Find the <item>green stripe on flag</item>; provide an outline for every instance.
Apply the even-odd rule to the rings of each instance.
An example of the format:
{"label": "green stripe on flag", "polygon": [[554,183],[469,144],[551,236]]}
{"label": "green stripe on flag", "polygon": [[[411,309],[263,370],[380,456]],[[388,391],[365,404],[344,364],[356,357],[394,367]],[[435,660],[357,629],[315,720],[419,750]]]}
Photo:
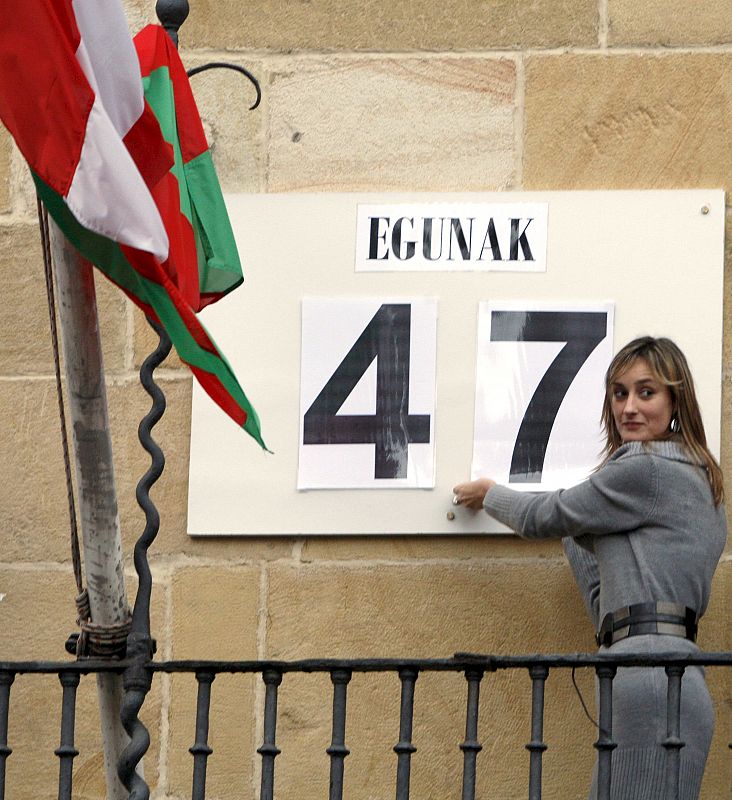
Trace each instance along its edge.
{"label": "green stripe on flag", "polygon": [[261,438],[259,418],[242,389],[228,361],[217,347],[217,354],[210,353],[198,345],[178,313],[168,294],[162,286],[138,276],[145,289],[150,304],[155,310],[174,344],[182,360],[216,376],[229,394],[241,409],[245,411],[247,418],[243,427],[262,447],[267,449]]}
{"label": "green stripe on flag", "polygon": [[137,272],[127,259],[118,244],[81,226],[69,210],[62,198],[34,174],[34,179],[41,198],[61,230],[82,255],[94,264],[110,279],[139,301],[153,308],[169,335],[181,359],[199,369],[216,377],[235,403],[247,415],[243,427],[262,447],[267,449],[261,437],[258,417],[237,380],[229,363],[216,347],[217,354],[210,353],[199,345],[186,325],[164,287],[150,280]]}
{"label": "green stripe on flag", "polygon": [[183,160],[179,140],[173,90],[168,67],[164,66],[152,71],[149,75],[142,78],[143,88],[145,97],[159,123],[164,140],[173,147],[174,155],[174,164],[171,171],[178,181],[181,211],[192,225],[193,221],[190,198],[185,188],[185,178],[183,170]]}
{"label": "green stripe on flag", "polygon": [[160,66],[142,79],[145,97],[158,120],[165,140],[173,147],[175,164],[171,171],[177,179],[181,211],[193,226],[197,253],[200,294],[206,296],[220,296],[231,291],[243,282],[242,270],[234,236],[213,162],[210,150],[205,151],[185,163],[181,152],[176,114],[176,98],[168,66]]}
{"label": "green stripe on flag", "polygon": [[199,281],[201,294],[221,294],[229,292],[242,283],[243,277],[236,244],[224,200],[209,149],[184,165],[186,180],[194,210],[195,228],[204,250],[204,258],[199,260]]}

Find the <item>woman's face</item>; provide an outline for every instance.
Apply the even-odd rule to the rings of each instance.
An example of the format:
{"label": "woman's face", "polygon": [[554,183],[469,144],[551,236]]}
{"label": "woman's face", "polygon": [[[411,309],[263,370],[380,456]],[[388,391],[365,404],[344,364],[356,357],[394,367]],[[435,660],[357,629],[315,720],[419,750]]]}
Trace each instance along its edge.
{"label": "woman's face", "polygon": [[626,370],[618,375],[610,387],[613,418],[622,442],[641,441],[648,441],[664,438],[668,433],[673,411],[673,402],[669,388],[655,378],[646,360],[638,357]]}

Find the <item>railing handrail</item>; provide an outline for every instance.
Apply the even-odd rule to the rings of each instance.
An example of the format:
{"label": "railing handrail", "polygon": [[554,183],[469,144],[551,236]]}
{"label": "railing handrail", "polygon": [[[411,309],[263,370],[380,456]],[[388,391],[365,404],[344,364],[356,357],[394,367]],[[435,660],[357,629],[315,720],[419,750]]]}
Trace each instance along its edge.
{"label": "railing handrail", "polygon": [[[506,655],[480,654],[461,654],[447,658],[322,658],[291,660],[225,660],[197,659],[160,661],[152,660],[145,663],[144,668],[154,672],[172,673],[206,671],[217,673],[262,673],[267,670],[282,672],[329,672],[340,669],[356,672],[376,672],[395,671],[407,667],[421,671],[460,672],[469,669],[481,669],[487,672],[506,669],[525,668],[542,665],[551,668],[580,668],[611,664],[620,667],[665,666],[732,666],[732,652],[701,652],[692,654],[658,653],[653,655],[581,653]],[[134,662],[126,660],[81,659],[74,661],[0,661],[0,672],[53,674],[63,672],[86,674],[102,672],[121,673]]]}
{"label": "railing handrail", "polygon": [[397,671],[402,668],[409,667],[422,671],[447,671],[460,672],[469,669],[481,669],[487,672],[505,669],[524,668],[541,665],[553,668],[594,667],[605,664],[612,664],[622,667],[655,666],[732,666],[732,652],[700,652],[696,654],[682,654],[668,652],[653,655],[625,654],[608,655],[593,653],[502,655],[462,655],[446,658],[324,658],[293,660],[173,660],[162,662],[150,662],[149,667],[156,672],[185,672],[198,671],[259,673],[271,669],[281,672],[328,672],[339,669],[363,672]]}

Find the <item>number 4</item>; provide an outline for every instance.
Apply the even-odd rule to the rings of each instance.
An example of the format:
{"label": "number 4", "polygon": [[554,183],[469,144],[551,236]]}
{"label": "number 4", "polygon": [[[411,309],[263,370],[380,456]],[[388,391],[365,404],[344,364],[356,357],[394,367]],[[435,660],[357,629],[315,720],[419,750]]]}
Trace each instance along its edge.
{"label": "number 4", "polygon": [[[411,305],[396,304],[382,304],[305,413],[303,425],[303,444],[375,444],[375,459],[374,478],[379,479],[407,478],[408,443],[428,443],[430,439],[430,415],[409,414],[410,345]],[[375,415],[337,415],[340,409],[374,359],[377,359],[376,410]]]}

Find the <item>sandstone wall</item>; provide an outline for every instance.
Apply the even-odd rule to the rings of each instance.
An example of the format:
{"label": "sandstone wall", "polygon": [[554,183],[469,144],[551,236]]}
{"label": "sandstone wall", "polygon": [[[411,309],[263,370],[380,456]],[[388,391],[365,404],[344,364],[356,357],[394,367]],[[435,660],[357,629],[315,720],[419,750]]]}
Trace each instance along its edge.
{"label": "sandstone wall", "polygon": [[[190,17],[181,31],[181,52],[188,67],[218,58],[245,66],[260,78],[264,96],[260,110],[247,112],[254,94],[239,75],[215,70],[192,79],[223,186],[228,191],[633,189],[723,187],[732,185],[732,13],[727,2],[687,3],[676,0],[575,0],[414,2],[329,0],[192,0]],[[448,656],[457,650],[508,654],[592,650],[591,632],[557,543],[529,544],[507,537],[347,537],[292,539],[191,540],[185,532],[191,378],[173,356],[157,374],[170,406],[156,433],[168,460],[165,474],[153,492],[163,524],[151,554],[155,580],[153,630],[161,658],[301,658],[317,656]],[[5,466],[0,491],[0,658],[62,659],[64,638],[75,626],[63,470],[35,201],[24,164],[5,133],[0,131],[0,260],[6,301],[0,305],[0,462]],[[98,288],[123,535],[127,556],[144,525],[133,491],[148,462],[136,439],[137,423],[149,405],[135,373],[153,343],[140,313],[100,278]],[[278,797],[316,798],[327,793],[330,719],[328,678],[286,677],[281,688],[276,791]],[[258,795],[263,693],[259,680],[221,677],[214,683],[208,796],[227,800]],[[529,679],[526,675],[487,675],[482,688],[478,797],[511,800],[526,796]],[[349,689],[347,796],[367,800],[393,796],[399,689],[397,677],[355,677]],[[458,794],[464,732],[463,678],[423,675],[417,684],[413,797],[439,799]],[[14,799],[52,797],[57,767],[51,751],[58,745],[57,683],[19,677],[13,690],[8,777]],[[187,677],[159,677],[145,709],[154,744],[146,760],[146,775],[159,799],[189,796],[195,688]],[[548,682],[544,797],[561,800],[583,799],[597,733],[583,715],[568,672],[556,672]],[[732,765],[727,747],[732,727],[732,674],[709,670],[719,723],[704,783],[704,800],[730,796]],[[93,685],[87,681],[80,700],[76,791],[83,800],[104,796]],[[732,555],[720,565],[700,644],[709,651],[732,650],[728,610],[732,594]],[[732,475],[730,308],[725,296],[723,467]],[[127,0],[132,30],[153,19],[152,2]],[[593,696],[592,675],[580,671],[577,682],[588,700]]]}

